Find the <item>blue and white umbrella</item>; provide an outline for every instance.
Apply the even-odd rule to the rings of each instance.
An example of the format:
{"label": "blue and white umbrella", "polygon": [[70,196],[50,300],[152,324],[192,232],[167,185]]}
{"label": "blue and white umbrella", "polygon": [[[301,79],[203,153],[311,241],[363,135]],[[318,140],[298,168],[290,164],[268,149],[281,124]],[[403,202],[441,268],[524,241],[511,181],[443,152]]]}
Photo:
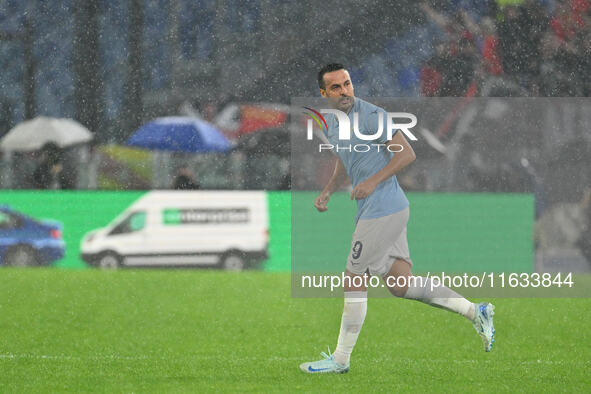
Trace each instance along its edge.
{"label": "blue and white umbrella", "polygon": [[196,153],[221,152],[225,152],[231,149],[231,143],[216,127],[211,124],[199,119],[190,117],[163,117],[148,123],[139,128],[127,141],[127,145],[154,150]]}

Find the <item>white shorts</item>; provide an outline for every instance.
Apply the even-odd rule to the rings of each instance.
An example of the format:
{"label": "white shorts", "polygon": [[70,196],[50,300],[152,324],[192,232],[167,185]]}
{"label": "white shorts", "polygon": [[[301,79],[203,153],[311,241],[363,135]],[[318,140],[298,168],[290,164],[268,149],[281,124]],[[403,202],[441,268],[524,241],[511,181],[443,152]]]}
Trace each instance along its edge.
{"label": "white shorts", "polygon": [[351,251],[348,260],[346,267],[351,273],[362,275],[368,270],[371,275],[376,275],[383,276],[388,272],[396,259],[401,259],[407,261],[412,267],[407,239],[407,224],[409,217],[409,209],[408,207],[403,210],[390,215],[374,219],[362,219],[358,220],[353,236]]}

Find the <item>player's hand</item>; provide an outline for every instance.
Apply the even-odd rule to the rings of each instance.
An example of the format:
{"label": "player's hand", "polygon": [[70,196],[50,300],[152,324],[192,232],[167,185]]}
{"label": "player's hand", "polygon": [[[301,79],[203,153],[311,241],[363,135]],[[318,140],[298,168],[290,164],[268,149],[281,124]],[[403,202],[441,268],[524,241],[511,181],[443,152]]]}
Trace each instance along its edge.
{"label": "player's hand", "polygon": [[369,179],[367,179],[356,186],[352,191],[350,197],[351,200],[355,199],[356,200],[363,199],[369,196],[377,188],[377,184]]}
{"label": "player's hand", "polygon": [[324,212],[327,211],[327,204],[330,198],[330,193],[323,191],[318,195],[314,201],[314,205],[316,209],[320,212]]}

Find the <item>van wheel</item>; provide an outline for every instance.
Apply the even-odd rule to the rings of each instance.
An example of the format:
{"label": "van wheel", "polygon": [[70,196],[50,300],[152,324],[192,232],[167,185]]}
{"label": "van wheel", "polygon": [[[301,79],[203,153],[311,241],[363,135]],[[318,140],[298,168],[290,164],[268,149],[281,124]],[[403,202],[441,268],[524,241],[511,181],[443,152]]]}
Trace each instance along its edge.
{"label": "van wheel", "polygon": [[8,249],[3,259],[5,265],[9,266],[24,267],[31,266],[35,266],[39,265],[38,257],[36,251],[30,247],[21,245],[19,246],[15,246]]}
{"label": "van wheel", "polygon": [[235,253],[231,253],[223,256],[221,267],[226,270],[233,271],[242,271],[245,267],[246,263],[244,257],[239,254]]}
{"label": "van wheel", "polygon": [[98,259],[97,266],[102,269],[108,270],[112,269],[116,269],[120,267],[120,259],[116,254],[108,252],[104,254]]}

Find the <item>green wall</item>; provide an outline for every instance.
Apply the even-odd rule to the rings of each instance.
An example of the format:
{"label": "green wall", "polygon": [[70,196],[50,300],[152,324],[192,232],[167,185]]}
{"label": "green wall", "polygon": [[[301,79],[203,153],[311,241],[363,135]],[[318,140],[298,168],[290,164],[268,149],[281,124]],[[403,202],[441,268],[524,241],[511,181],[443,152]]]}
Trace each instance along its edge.
{"label": "green wall", "polygon": [[[533,270],[533,196],[521,194],[473,194],[407,193],[411,206],[411,215],[408,227],[408,236],[415,272],[438,271],[454,272],[509,271],[529,272]],[[269,259],[261,266],[268,271],[290,271],[293,256],[294,268],[298,271],[339,271],[343,269],[350,245],[354,225],[355,203],[350,201],[347,193],[336,193],[331,199],[328,212],[319,214],[313,207],[314,192],[269,192],[270,232]],[[86,232],[106,225],[142,195],[144,191],[122,192],[80,191],[0,191],[0,202],[37,219],[51,219],[61,221],[64,226],[63,236],[67,246],[65,258],[54,264],[59,267],[82,268],[86,266],[79,258],[80,240]],[[292,225],[294,238],[292,242]]]}
{"label": "green wall", "polygon": [[[407,193],[411,208],[407,235],[415,272],[458,272],[503,271],[531,272],[533,268],[533,237],[534,203],[533,196],[525,194],[485,194]],[[269,193],[271,218],[278,217],[282,219],[271,223],[271,234],[281,239],[281,248],[275,251],[266,267],[270,270],[289,270],[290,253],[294,271],[303,272],[331,272],[343,270],[351,243],[356,209],[356,203],[350,200],[348,193],[337,193],[332,196],[326,213],[318,213],[312,205],[317,192],[301,192],[293,194],[291,211],[292,215],[291,224],[293,231],[289,228],[289,218],[284,217],[289,201],[282,193]],[[290,249],[284,239],[293,233],[293,241]]]}
{"label": "green wall", "polygon": [[68,191],[0,191],[0,204],[7,204],[12,208],[35,219],[50,219],[60,221],[63,225],[63,237],[66,244],[66,254],[65,258],[54,263],[56,267],[85,268],[86,264],[79,259],[80,242],[84,234],[89,231],[106,225],[136,200],[146,192]]}

